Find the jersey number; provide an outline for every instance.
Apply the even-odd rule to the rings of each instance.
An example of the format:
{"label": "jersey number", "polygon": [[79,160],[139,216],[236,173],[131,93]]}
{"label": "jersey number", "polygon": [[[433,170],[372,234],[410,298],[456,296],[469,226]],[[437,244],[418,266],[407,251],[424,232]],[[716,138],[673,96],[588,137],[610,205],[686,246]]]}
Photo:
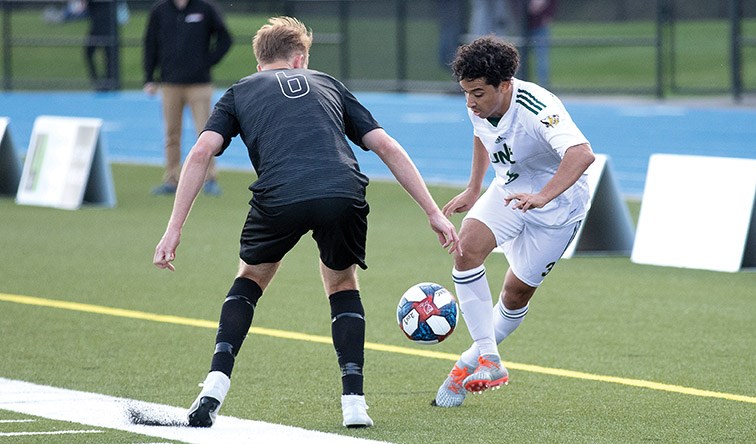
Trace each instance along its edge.
{"label": "jersey number", "polygon": [[556,262],[552,262],[546,265],[546,271],[542,273],[542,277],[544,277],[549,274],[549,273],[553,268],[555,266]]}
{"label": "jersey number", "polygon": [[307,79],[303,74],[295,74],[288,77],[285,72],[277,72],[276,76],[283,94],[288,98],[293,99],[302,97],[309,93],[310,89]]}

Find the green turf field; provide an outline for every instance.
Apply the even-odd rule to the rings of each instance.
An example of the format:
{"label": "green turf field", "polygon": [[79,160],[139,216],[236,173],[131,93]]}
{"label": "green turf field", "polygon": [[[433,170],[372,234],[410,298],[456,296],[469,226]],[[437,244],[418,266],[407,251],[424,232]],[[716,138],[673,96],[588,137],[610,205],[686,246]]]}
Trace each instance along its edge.
{"label": "green turf field", "polygon": [[[60,88],[77,89],[88,88],[81,42],[89,25],[86,20],[56,25],[44,24],[41,10],[31,10],[10,13],[12,36],[21,45],[14,48],[9,65],[14,79],[35,82],[35,89]],[[643,90],[653,95],[656,79],[656,49],[652,46],[592,46],[556,45],[552,52],[552,80],[554,90],[615,91]],[[665,90],[672,93],[670,71],[674,62],[674,87],[726,92],[731,83],[729,37],[729,22],[722,20],[680,21],[674,27],[674,60],[665,60]],[[355,79],[395,79],[398,72],[396,57],[396,21],[390,17],[366,19],[358,16],[351,20],[349,26],[349,77]],[[439,31],[437,21],[431,18],[409,17],[407,25],[407,79],[423,81],[452,81],[449,70],[441,66],[437,60]],[[251,49],[251,37],[267,19],[267,15],[243,14],[230,9],[224,12],[235,42],[230,52],[213,71],[215,84],[224,87],[253,72],[256,64]],[[653,39],[657,33],[653,21],[629,22],[556,22],[552,28],[555,41],[572,42],[576,39],[605,38],[623,41],[630,39]],[[121,76],[124,89],[141,89],[143,82],[141,41],[145,26],[145,12],[134,10],[127,24],[121,27]],[[319,35],[339,33],[339,23],[334,17],[300,16],[314,30],[316,42],[312,49],[309,67],[342,77],[338,45],[320,43]],[[743,56],[743,86],[747,89],[756,89],[756,47],[745,46]],[[756,37],[756,20],[750,18],[742,23],[744,39]],[[23,45],[27,41],[36,43]]]}
{"label": "green turf field", "polygon": [[[533,301],[528,319],[500,348],[512,374],[510,386],[468,399],[461,408],[444,410],[428,405],[456,357],[470,342],[464,323],[442,345],[422,346],[409,343],[395,323],[395,307],[402,292],[417,281],[436,281],[453,289],[450,279],[451,259],[437,244],[421,212],[397,184],[373,182],[368,189],[371,208],[367,270],[360,275],[367,317],[366,392],[375,428],[351,431],[341,428],[339,373],[330,337],[329,308],[320,284],[314,242],[307,237],[285,259],[283,266],[259,304],[252,331],[239,356],[230,393],[221,414],[397,443],[581,442],[746,443],[756,437],[756,334],[756,273],[725,273],[636,265],[626,257],[581,257],[560,261]],[[179,406],[189,407],[208,368],[220,306],[236,271],[238,235],[247,213],[249,174],[223,171],[220,178],[225,194],[220,198],[199,197],[185,228],[174,273],[154,269],[150,259],[170,214],[172,199],[148,195],[150,188],[161,180],[161,168],[117,164],[112,167],[119,205],[113,209],[86,207],[77,212],[16,205],[11,197],[0,198],[0,334],[3,340],[0,377]],[[106,429],[89,435],[3,438],[3,443],[153,443],[155,439]],[[0,424],[0,431],[66,429],[74,425],[43,419],[34,423]],[[487,262],[489,281],[496,292],[507,268],[503,255],[495,254]],[[442,205],[459,190],[435,185],[431,191]],[[0,410],[0,421],[27,418],[16,413]],[[42,297],[41,305],[30,305],[14,296]],[[630,203],[631,212],[637,216],[639,204]],[[61,301],[88,305],[63,305]]]}

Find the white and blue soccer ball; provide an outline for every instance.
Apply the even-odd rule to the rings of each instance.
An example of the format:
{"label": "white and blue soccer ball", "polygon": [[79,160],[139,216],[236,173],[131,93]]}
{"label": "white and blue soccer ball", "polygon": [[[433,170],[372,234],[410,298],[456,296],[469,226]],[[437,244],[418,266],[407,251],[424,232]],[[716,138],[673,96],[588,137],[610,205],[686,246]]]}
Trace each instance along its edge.
{"label": "white and blue soccer ball", "polygon": [[411,286],[402,296],[397,307],[397,321],[404,334],[413,342],[424,344],[436,344],[444,340],[452,334],[457,322],[458,310],[455,298],[447,289],[437,283],[425,282]]}

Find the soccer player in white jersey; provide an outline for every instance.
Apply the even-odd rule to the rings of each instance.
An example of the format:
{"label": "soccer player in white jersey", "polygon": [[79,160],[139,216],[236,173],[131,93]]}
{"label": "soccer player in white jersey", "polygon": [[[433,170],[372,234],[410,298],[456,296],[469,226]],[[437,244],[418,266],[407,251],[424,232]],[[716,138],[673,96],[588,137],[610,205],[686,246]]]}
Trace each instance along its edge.
{"label": "soccer player in white jersey", "polygon": [[[519,64],[519,54],[513,45],[488,35],[459,48],[452,64],[453,74],[465,94],[469,117],[473,125],[473,157],[470,179],[467,188],[444,206],[444,214],[467,212],[459,231],[461,253],[455,253],[452,275],[462,312],[474,343],[460,357],[438,391],[432,405],[455,408],[463,403],[467,392],[477,392],[507,384],[510,375],[502,364],[497,345],[519,326],[527,312],[529,302],[538,287],[560,258],[578,230],[589,204],[589,194],[584,172],[595,159],[589,143],[577,127],[559,99],[540,86],[514,78]],[[504,251],[510,267],[506,274],[499,300],[493,307],[484,261],[498,245]],[[481,197],[482,181],[490,164],[497,175]]]}

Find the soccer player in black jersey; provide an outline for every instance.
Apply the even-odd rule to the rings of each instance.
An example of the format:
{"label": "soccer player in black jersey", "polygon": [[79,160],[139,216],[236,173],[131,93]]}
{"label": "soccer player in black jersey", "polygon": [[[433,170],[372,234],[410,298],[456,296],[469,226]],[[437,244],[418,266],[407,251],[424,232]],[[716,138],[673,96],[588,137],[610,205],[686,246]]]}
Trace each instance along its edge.
{"label": "soccer player in black jersey", "polygon": [[457,250],[458,237],[452,223],[442,214],[413,163],[401,145],[387,134],[343,84],[330,76],[307,68],[312,34],[299,20],[287,17],[271,18],[254,36],[253,47],[258,63],[258,72],[242,79],[226,91],[215,107],[202,133],[188,155],[182,170],[172,213],[165,233],[156,248],[153,262],[158,268],[171,270],[182,229],[196,196],[201,189],[210,160],[223,152],[237,134],[243,141],[259,178],[249,187],[253,194],[247,220],[241,233],[240,268],[222,307],[211,366],[201,392],[189,410],[188,418],[190,426],[207,427],[212,425],[229,387],[234,361],[251,324],[257,302],[270,282],[284,257],[305,233],[311,232],[319,250],[322,281],[330,303],[333,341],[341,371],[343,425],[347,427],[366,427],[374,425],[366,410],[363,383],[365,321],[355,266],[366,269],[365,250],[369,207],[364,197],[369,178],[361,173],[347,138],[361,148],[376,153],[425,213],[442,246],[452,252]]}

